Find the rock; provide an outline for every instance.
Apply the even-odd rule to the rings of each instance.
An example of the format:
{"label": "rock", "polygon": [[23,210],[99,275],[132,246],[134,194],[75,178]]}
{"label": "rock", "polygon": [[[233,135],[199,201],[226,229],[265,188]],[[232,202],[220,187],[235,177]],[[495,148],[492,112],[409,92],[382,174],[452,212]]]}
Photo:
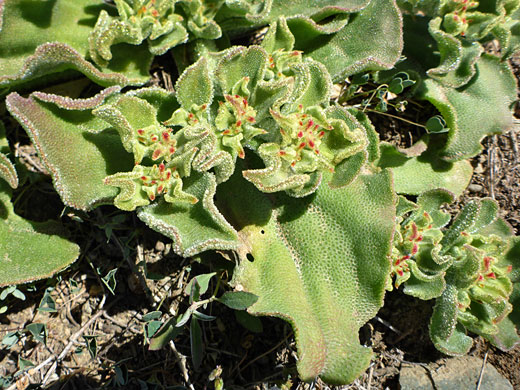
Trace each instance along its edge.
{"label": "rock", "polygon": [[[426,365],[419,365],[403,364],[400,373],[399,381],[401,390],[434,390],[438,389],[447,390],[472,390],[476,389],[479,376],[482,368],[483,360],[472,356],[454,357]],[[502,376],[498,372],[491,364],[486,363],[483,373],[480,390],[514,390],[511,384]]]}

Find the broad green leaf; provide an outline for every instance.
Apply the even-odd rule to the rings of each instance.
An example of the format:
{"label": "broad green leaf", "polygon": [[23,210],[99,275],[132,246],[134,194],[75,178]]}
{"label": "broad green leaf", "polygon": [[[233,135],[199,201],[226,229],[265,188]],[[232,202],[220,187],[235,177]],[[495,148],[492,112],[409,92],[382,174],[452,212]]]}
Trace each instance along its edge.
{"label": "broad green leaf", "polygon": [[477,72],[470,82],[462,88],[456,89],[445,87],[436,81],[431,79],[425,80],[419,93],[421,97],[431,102],[441,112],[450,130],[446,144],[441,154],[447,161],[456,161],[472,157],[479,153],[483,149],[479,142],[487,135],[506,132],[512,125],[512,114],[511,107],[516,98],[516,82],[508,64],[500,62],[499,58],[485,54],[476,63]]}
{"label": "broad green leaf", "polygon": [[296,39],[295,49],[304,50],[305,55],[322,63],[326,66],[334,82],[342,81],[347,76],[369,70],[379,70],[392,68],[395,63],[400,57],[403,43],[402,38],[402,18],[399,10],[394,0],[373,0],[354,17],[351,17],[348,24],[336,33],[330,34],[324,34],[320,30],[309,25],[300,23],[298,19],[288,20],[288,24]]}
{"label": "broad green leaf", "polygon": [[467,161],[447,162],[442,160],[434,154],[430,152],[425,152],[418,156],[408,157],[405,153],[401,153],[395,146],[385,143],[381,143],[381,154],[378,166],[385,168],[391,168],[394,174],[394,183],[396,192],[404,194],[418,195],[426,191],[438,188],[444,188],[452,192],[457,196],[461,195],[468,185],[472,175],[473,171],[471,164]]}
{"label": "broad green leaf", "polygon": [[54,185],[65,204],[78,209],[88,210],[100,204],[110,203],[117,194],[117,189],[103,184],[103,180],[106,176],[118,172],[131,170],[133,163],[132,155],[125,151],[117,133],[104,122],[93,115],[91,111],[113,97],[118,91],[118,87],[112,87],[89,99],[72,99],[59,96],[35,92],[26,99],[14,92],[7,97],[7,107],[11,114],[20,122],[31,138],[44,164],[52,176]]}
{"label": "broad green leaf", "polygon": [[88,36],[94,26],[96,14],[107,6],[95,0],[78,0],[72,1],[62,0],[46,1],[4,0],[0,5],[0,86],[12,86],[49,75],[70,70],[79,71],[100,85],[107,86],[116,84],[131,85],[143,84],[149,78],[148,71],[152,57],[137,47],[131,53],[125,45],[120,46],[114,56],[114,60],[105,68],[99,69],[84,59],[88,51]]}
{"label": "broad green leaf", "polygon": [[77,259],[79,255],[79,246],[55,234],[60,231],[54,223],[40,223],[28,221],[15,214],[11,204],[7,185],[0,179],[0,287],[7,285],[24,283],[35,280],[46,278],[65,268]]}
{"label": "broad green leaf", "polygon": [[161,349],[183,331],[183,327],[177,327],[176,325],[177,321],[175,317],[172,317],[156,332],[150,340],[150,345],[149,349],[153,351]]}
{"label": "broad green leaf", "polygon": [[[452,35],[440,30],[442,18],[435,18],[429,22],[429,32],[436,42],[440,53],[440,63],[437,67],[429,69],[427,72],[428,76],[437,80],[443,85],[447,87],[456,88],[463,86],[473,77],[476,71],[475,64],[484,50],[478,42],[461,41]],[[424,48],[424,41],[420,47]]]}
{"label": "broad green leaf", "polygon": [[148,226],[170,238],[174,241],[173,247],[176,253],[186,257],[210,249],[235,249],[238,245],[238,237],[236,231],[224,218],[214,204],[214,198],[216,187],[216,182],[212,173],[193,173],[190,177],[184,180],[184,190],[198,199],[197,203],[180,202],[170,203],[163,201],[141,208],[138,213],[138,217],[145,222]]}
{"label": "broad green leaf", "polygon": [[240,262],[235,272],[233,283],[236,289],[258,295],[258,301],[247,310],[253,315],[272,315],[288,320],[295,329],[299,355],[298,369],[302,380],[311,380],[318,377],[331,384],[344,384],[353,381],[368,367],[372,354],[369,348],[359,345],[358,329],[374,315],[382,304],[384,289],[389,270],[388,254],[392,235],[396,199],[392,190],[390,173],[384,171],[371,176],[361,176],[344,189],[332,189],[323,183],[313,195],[304,198],[292,199],[283,194],[268,195],[258,192],[251,184],[247,184],[237,175],[219,187],[218,203],[238,230],[242,244],[238,250]]}
{"label": "broad green leaf", "polygon": [[226,292],[217,300],[221,303],[235,310],[245,310],[259,299],[256,295],[242,291],[235,291],[233,292]]}
{"label": "broad green leaf", "polygon": [[191,109],[193,105],[198,106],[205,104],[210,105],[213,97],[213,83],[209,71],[207,61],[203,56],[197,62],[184,71],[177,81],[176,86],[176,97],[181,106],[187,110]]}

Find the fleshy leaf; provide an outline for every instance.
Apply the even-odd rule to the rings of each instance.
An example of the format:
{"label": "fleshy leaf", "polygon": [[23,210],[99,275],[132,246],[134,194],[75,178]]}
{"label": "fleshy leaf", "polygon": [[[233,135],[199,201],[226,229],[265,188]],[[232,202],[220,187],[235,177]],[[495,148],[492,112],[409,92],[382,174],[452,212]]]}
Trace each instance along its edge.
{"label": "fleshy leaf", "polygon": [[218,203],[238,229],[242,244],[238,251],[240,261],[233,280],[236,289],[259,295],[259,300],[247,310],[254,315],[273,315],[289,321],[294,328],[299,352],[298,369],[302,380],[312,380],[318,376],[328,383],[344,384],[353,381],[369,364],[372,352],[359,344],[358,333],[360,327],[375,314],[382,304],[383,292],[387,277],[389,264],[386,256],[389,250],[396,200],[391,189],[391,179],[388,171],[371,176],[361,176],[344,189],[334,189],[322,184],[313,196],[300,199],[291,199],[282,194],[266,196],[236,176],[219,186]]}
{"label": "fleshy leaf", "polygon": [[434,104],[444,117],[450,130],[448,134],[448,139],[441,156],[449,161],[456,161],[472,157],[479,153],[483,149],[479,142],[487,135],[506,132],[512,125],[512,117],[511,106],[516,98],[516,82],[509,66],[505,63],[501,63],[499,59],[490,55],[484,54],[476,64],[477,72],[471,81],[461,89],[455,89],[443,86],[436,81],[431,79],[425,80],[420,96]]}
{"label": "fleshy leaf", "polygon": [[[368,70],[390,69],[400,57],[403,45],[402,36],[402,18],[399,10],[394,0],[373,0],[353,18],[350,19],[348,24],[339,31],[333,34],[325,34],[307,24],[298,23],[298,18],[294,22],[288,21],[289,26],[296,39],[295,49],[305,50],[305,55],[323,63],[327,68],[334,82],[338,82],[350,75]],[[367,35],[365,31],[372,32]]]}
{"label": "fleshy leaf", "polygon": [[212,173],[193,173],[190,177],[183,180],[183,190],[198,200],[195,204],[183,201],[170,203],[162,200],[157,203],[141,208],[138,212],[138,217],[145,222],[148,226],[170,238],[174,241],[173,248],[177,254],[187,257],[211,249],[236,249],[238,245],[238,238],[237,233],[234,229],[224,218],[214,204],[213,198],[216,190],[216,180]]}
{"label": "fleshy leaf", "polygon": [[11,114],[20,122],[31,138],[45,166],[52,175],[54,185],[65,204],[78,209],[88,210],[100,204],[110,203],[117,193],[117,189],[103,185],[103,180],[106,176],[118,172],[131,170],[133,163],[131,155],[125,152],[117,133],[108,127],[106,123],[92,115],[92,110],[99,106],[119,91],[118,87],[111,87],[92,98],[74,100],[69,98],[36,92],[25,98],[14,92],[7,97],[7,107]]}
{"label": "fleshy leaf", "polygon": [[211,103],[213,95],[213,83],[208,68],[207,60],[202,56],[197,62],[185,70],[176,82],[176,96],[178,101],[184,109],[189,110],[191,109],[193,105],[200,106]]}
{"label": "fleshy leaf", "polygon": [[100,70],[84,59],[88,49],[88,36],[93,26],[90,12],[94,9],[98,11],[105,6],[89,0],[79,0],[72,2],[66,0],[46,1],[36,3],[17,0],[5,0],[0,3],[0,76],[0,86],[13,86],[48,75],[69,70],[79,71],[100,85],[107,86],[116,84],[129,85],[143,84],[149,77],[147,70],[151,62],[151,56],[141,52],[140,48],[133,51],[131,56],[125,47],[119,47],[112,63]]}
{"label": "fleshy leaf", "polygon": [[404,153],[401,153],[395,146],[385,143],[381,143],[381,156],[378,165],[384,168],[391,168],[394,173],[394,181],[395,189],[398,193],[414,195],[418,195],[426,191],[437,188],[444,188],[452,192],[457,196],[461,195],[469,183],[473,172],[472,166],[468,161],[446,162],[442,160],[432,152],[425,152],[419,156],[409,157]]}
{"label": "fleshy leaf", "polygon": [[77,259],[79,255],[79,247],[56,234],[56,225],[50,222],[46,223],[30,222],[16,215],[13,210],[6,184],[0,179],[0,287],[7,285],[24,283],[35,280],[46,278],[65,268]]}
{"label": "fleshy leaf", "polygon": [[6,180],[9,185],[13,188],[17,188],[18,184],[18,176],[15,168],[11,161],[7,157],[7,156],[0,152],[0,179]]}
{"label": "fleshy leaf", "polygon": [[[439,81],[445,86],[455,88],[465,85],[474,75],[476,71],[475,64],[484,50],[478,42],[461,41],[453,36],[440,30],[441,18],[437,18],[430,21],[429,26],[429,32],[436,41],[440,52],[440,65],[427,71],[428,76]],[[421,46],[424,47],[424,41]]]}

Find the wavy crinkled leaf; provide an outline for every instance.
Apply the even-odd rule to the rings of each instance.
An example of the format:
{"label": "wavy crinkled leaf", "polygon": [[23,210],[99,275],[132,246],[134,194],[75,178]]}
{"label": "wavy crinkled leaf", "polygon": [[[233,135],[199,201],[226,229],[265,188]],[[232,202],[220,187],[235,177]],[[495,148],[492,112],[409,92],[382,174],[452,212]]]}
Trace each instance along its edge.
{"label": "wavy crinkled leaf", "polygon": [[169,203],[163,200],[151,205],[141,208],[138,212],[138,217],[142,220],[151,228],[172,239],[175,252],[186,257],[211,249],[224,250],[236,249],[238,245],[238,236],[236,231],[224,218],[213,202],[216,188],[216,181],[213,174],[207,173],[194,173],[183,181],[183,190],[198,199],[198,203],[180,202]]}
{"label": "wavy crinkled leaf", "polygon": [[45,166],[52,176],[54,185],[65,204],[78,209],[88,210],[100,204],[110,203],[117,194],[117,189],[104,185],[103,180],[106,176],[119,172],[132,170],[133,164],[132,156],[124,150],[119,135],[104,122],[92,115],[92,110],[109,100],[118,92],[119,87],[111,87],[89,99],[72,99],[60,96],[35,92],[26,99],[14,92],[7,97],[7,107],[11,114],[20,122],[31,138]]}
{"label": "wavy crinkled leaf", "polygon": [[452,192],[457,196],[460,196],[466,188],[471,179],[473,171],[471,164],[467,161],[447,162],[442,160],[433,153],[429,152],[425,152],[418,156],[407,156],[407,154],[401,152],[393,145],[381,143],[381,155],[379,161],[378,166],[385,168],[391,168],[394,173],[394,183],[396,192],[404,194],[418,195],[426,191],[438,188],[444,188]]}
{"label": "wavy crinkled leaf", "polygon": [[358,329],[375,314],[382,303],[384,289],[389,269],[388,255],[392,234],[396,200],[392,190],[390,173],[384,171],[376,175],[360,177],[344,189],[334,189],[322,184],[314,195],[299,199],[292,199],[283,194],[267,195],[259,192],[236,175],[219,187],[218,204],[239,231],[241,245],[238,251],[240,261],[233,280],[235,289],[252,293],[260,298],[248,310],[251,314],[276,316],[288,320],[294,328],[299,352],[298,369],[302,380],[312,380],[318,377],[331,384],[345,384],[353,381],[367,368],[372,355],[369,348],[359,345]]}
{"label": "wavy crinkled leaf", "polygon": [[13,86],[48,75],[69,70],[79,71],[100,85],[107,86],[116,84],[129,85],[143,84],[149,77],[148,70],[152,57],[143,52],[141,48],[134,49],[130,54],[127,47],[120,46],[114,56],[114,61],[100,70],[84,59],[88,51],[88,36],[94,25],[94,15],[106,6],[94,0],[78,0],[73,2],[65,0],[31,2],[20,0],[5,0],[0,3],[0,76],[0,86]]}
{"label": "wavy crinkled leaf", "polygon": [[[275,22],[280,16],[295,18],[306,19],[308,23],[313,23],[315,26],[324,25],[323,21],[338,16],[358,11],[364,8],[369,4],[370,0],[327,0],[314,3],[303,0],[292,1],[278,0],[264,0],[256,2],[245,0],[226,0],[226,6],[217,14],[216,19],[221,27],[225,30],[230,31],[235,30],[239,31],[250,27]],[[326,24],[338,27],[345,23],[338,24],[333,21]]]}
{"label": "wavy crinkled leaf", "polygon": [[347,76],[364,71],[388,69],[392,67],[400,57],[403,45],[402,34],[402,19],[401,14],[394,0],[373,0],[361,11],[350,19],[347,25],[334,34],[325,34],[321,31],[307,24],[300,23],[296,18],[294,22],[288,19],[288,24],[296,39],[295,49],[305,50],[305,55],[325,64],[334,82],[342,81]]}
{"label": "wavy crinkled leaf", "polygon": [[506,132],[512,125],[512,114],[511,107],[516,98],[516,82],[508,64],[500,62],[499,58],[485,54],[476,62],[477,72],[471,81],[462,88],[456,89],[445,87],[434,80],[425,80],[420,96],[434,104],[443,116],[449,128],[448,139],[440,156],[449,161],[456,161],[472,157],[478,154],[482,149],[480,142],[487,135]]}
{"label": "wavy crinkled leaf", "polygon": [[0,287],[13,284],[19,284],[50,277],[57,272],[65,268],[77,259],[79,255],[79,247],[56,234],[56,225],[52,223],[38,223],[28,221],[14,214],[6,184],[0,180]]}
{"label": "wavy crinkled leaf", "polygon": [[[469,82],[476,72],[475,63],[477,62],[484,50],[478,42],[462,41],[440,30],[441,18],[437,18],[429,22],[429,32],[436,41],[441,58],[439,66],[432,68],[427,71],[428,76],[437,80],[446,87],[457,88],[461,87]],[[421,45],[420,50],[424,50],[424,41]]]}

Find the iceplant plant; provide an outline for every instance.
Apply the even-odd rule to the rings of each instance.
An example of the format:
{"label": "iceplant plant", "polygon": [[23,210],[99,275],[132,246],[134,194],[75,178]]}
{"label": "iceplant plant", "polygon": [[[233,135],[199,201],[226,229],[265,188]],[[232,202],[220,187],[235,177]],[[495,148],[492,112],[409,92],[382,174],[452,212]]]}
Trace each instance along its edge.
{"label": "iceplant plant", "polygon": [[[109,201],[122,210],[137,210],[137,215],[152,228],[173,239],[176,252],[186,257],[209,250],[233,250],[226,255],[237,262],[233,282],[235,289],[258,295],[258,300],[247,310],[255,315],[274,315],[289,321],[296,330],[299,355],[298,370],[304,381],[320,377],[331,383],[350,383],[367,368],[372,355],[370,349],[359,344],[358,331],[380,308],[389,271],[388,255],[393,231],[396,202],[390,175],[386,170],[372,168],[378,148],[374,130],[362,113],[329,104],[331,80],[324,66],[318,62],[302,58],[302,53],[294,49],[294,39],[283,26],[273,25],[260,46],[233,47],[222,52],[208,54],[186,69],[176,83],[175,96],[162,89],[146,88],[121,94],[118,88],[109,88],[92,98],[74,100],[36,92],[25,99],[14,92],[7,99],[8,109],[26,129],[53,178],[56,187],[66,205],[87,210]],[[60,134],[67,135],[67,149],[53,141]],[[83,166],[89,160],[89,176],[85,178]],[[365,243],[370,243],[372,250],[367,253]],[[316,246],[317,235],[323,240]]]}
{"label": "iceplant plant", "polygon": [[449,355],[458,355],[467,353],[472,345],[472,339],[466,335],[467,331],[481,335],[503,350],[508,350],[520,341],[515,328],[515,323],[507,316],[513,311],[512,298],[514,284],[520,281],[520,260],[518,253],[520,242],[506,222],[498,217],[498,204],[492,199],[472,200],[465,205],[450,225],[451,216],[440,209],[443,204],[453,202],[454,196],[446,190],[431,190],[419,196],[416,203],[410,202],[403,197],[399,199],[397,226],[392,253],[392,272],[395,287],[403,286],[406,294],[425,300],[436,299],[430,325],[430,336],[437,349]]}

